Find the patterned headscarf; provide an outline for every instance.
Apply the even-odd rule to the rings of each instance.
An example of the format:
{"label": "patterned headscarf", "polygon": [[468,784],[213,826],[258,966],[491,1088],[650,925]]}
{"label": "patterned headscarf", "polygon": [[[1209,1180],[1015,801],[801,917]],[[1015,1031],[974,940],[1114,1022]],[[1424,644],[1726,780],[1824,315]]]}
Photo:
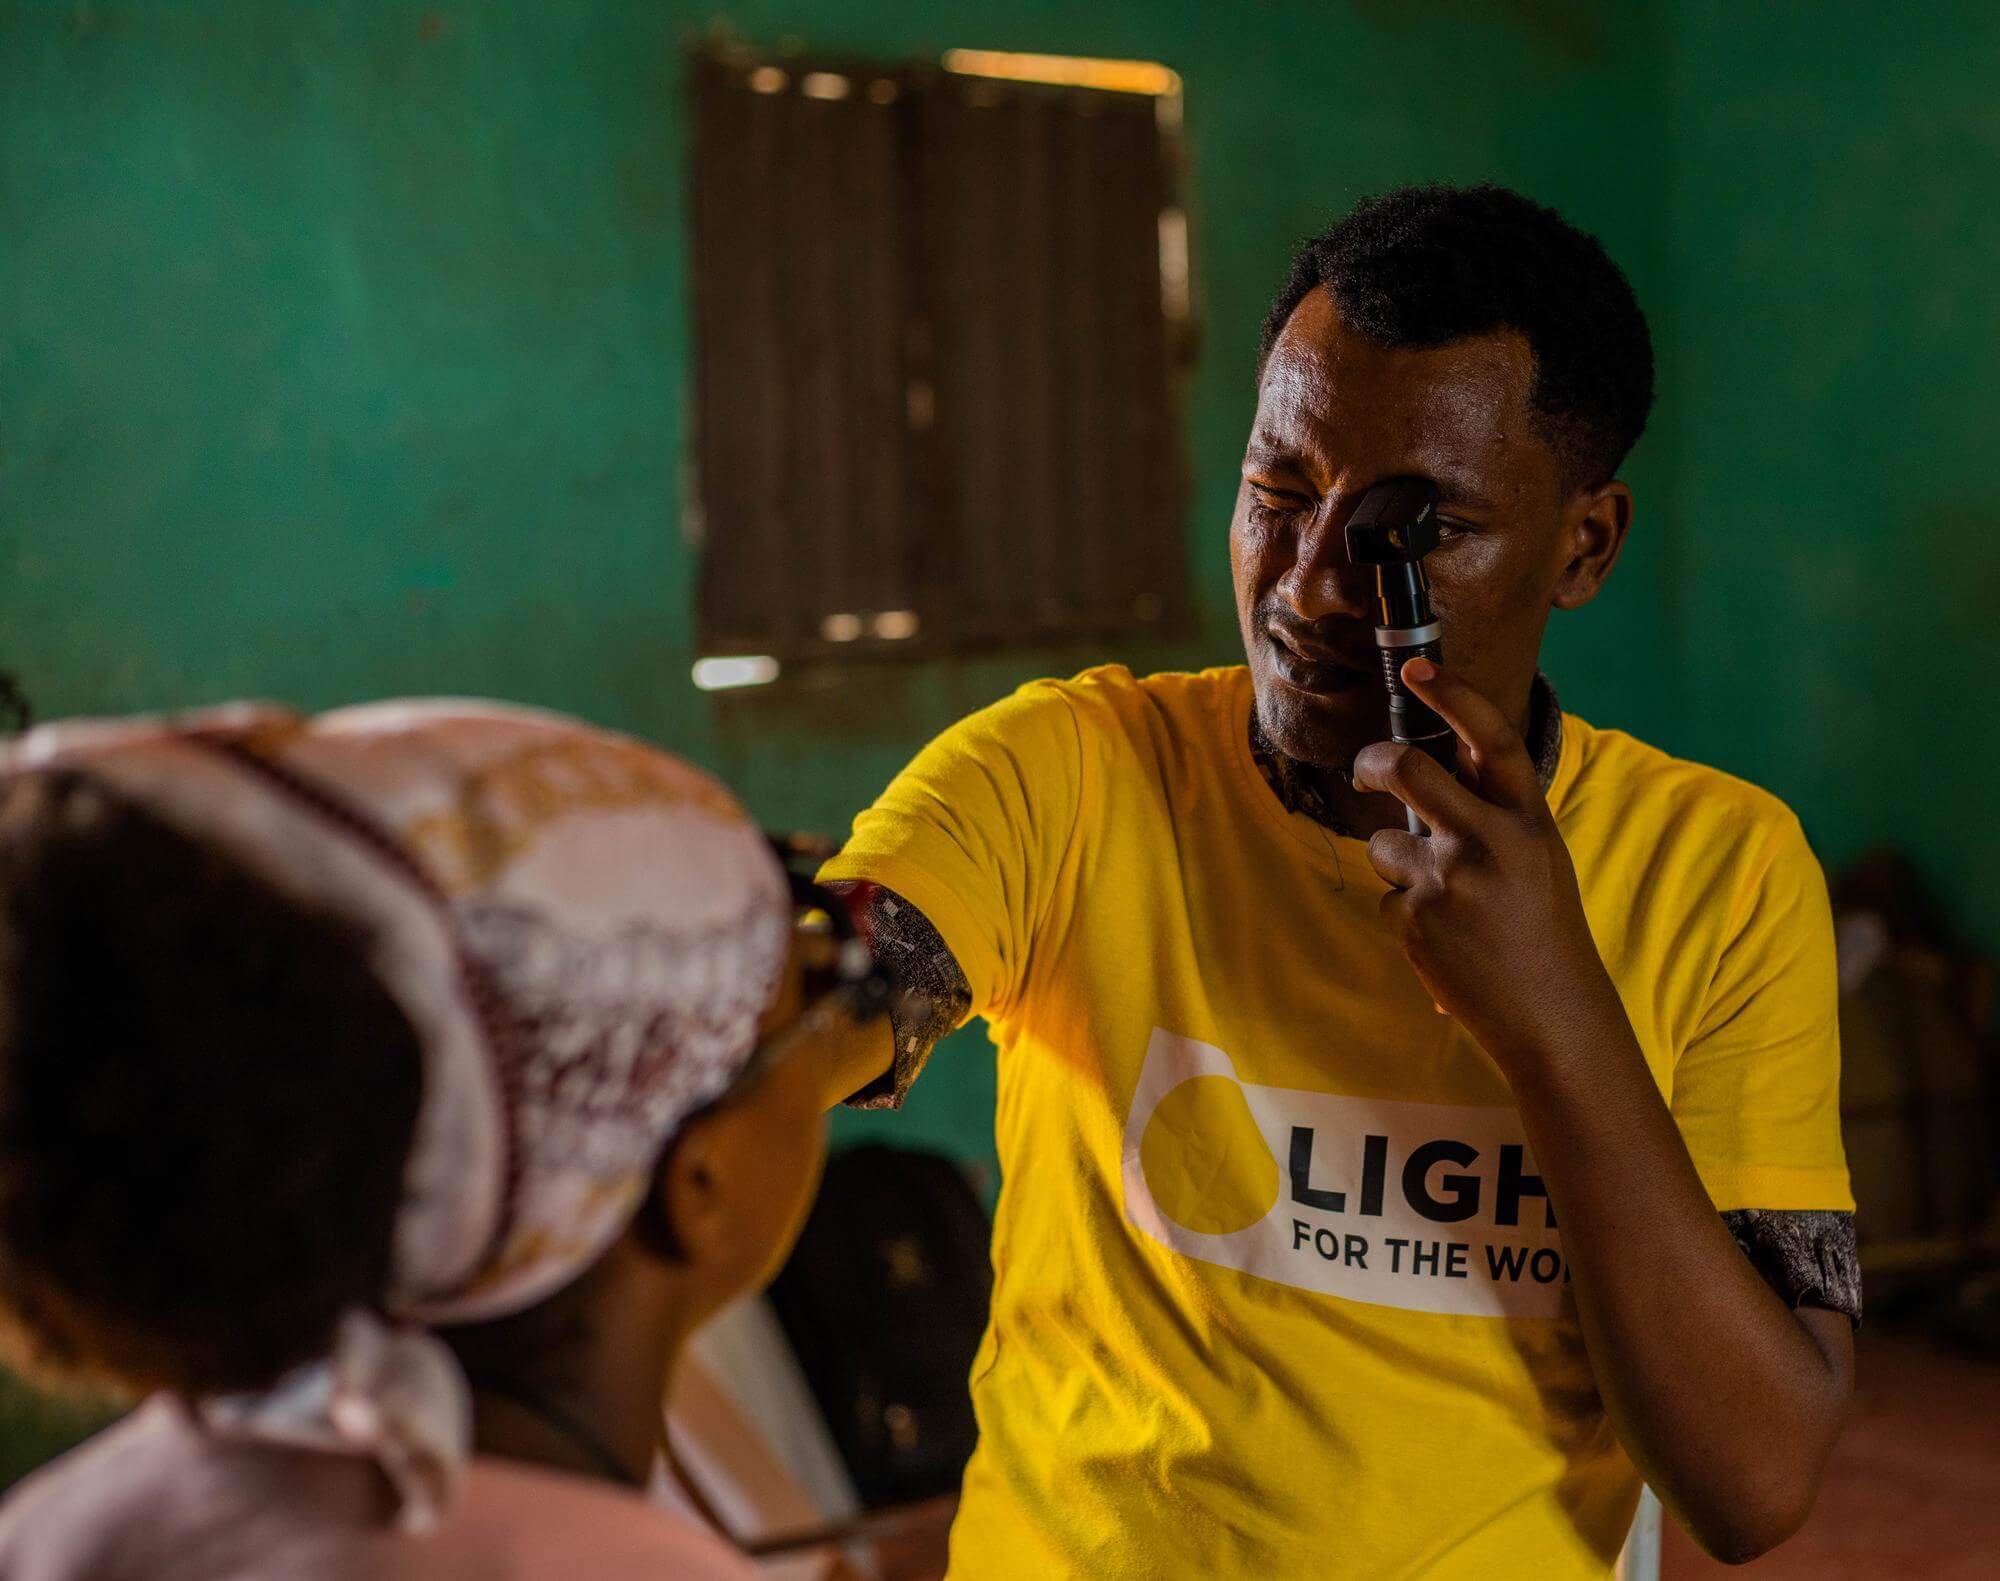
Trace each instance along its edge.
{"label": "patterned headscarf", "polygon": [[420,1530],[444,1508],[469,1449],[469,1395],[454,1359],[424,1326],[504,1317],[548,1297],[597,1260],[632,1220],[663,1145],[686,1117],[721,1094],[747,1060],[786,959],[790,924],[787,882],[771,850],[721,785],[672,756],[550,714],[481,703],[424,701],[370,705],[311,718],[246,704],[167,718],[50,724],[0,748],[0,778],[53,769],[79,773],[247,866],[278,891],[359,925],[372,947],[371,966],[419,1035],[424,1089],[395,1229],[394,1280],[381,1305],[396,1327],[358,1310],[343,1319],[333,1353],[262,1395],[204,1401],[202,1414],[218,1431],[375,1454],[402,1495],[404,1525]]}

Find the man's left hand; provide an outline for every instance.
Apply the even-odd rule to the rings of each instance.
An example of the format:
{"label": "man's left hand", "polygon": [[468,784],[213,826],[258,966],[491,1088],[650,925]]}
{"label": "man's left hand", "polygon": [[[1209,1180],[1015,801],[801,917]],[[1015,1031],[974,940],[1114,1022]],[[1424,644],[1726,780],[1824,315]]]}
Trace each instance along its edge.
{"label": "man's left hand", "polygon": [[1563,1033],[1621,1006],[1589,931],[1573,866],[1521,736],[1484,695],[1424,659],[1411,659],[1403,667],[1404,683],[1450,725],[1460,742],[1458,778],[1417,747],[1382,741],[1364,748],[1354,763],[1354,787],[1393,795],[1418,814],[1430,830],[1426,836],[1393,829],[1378,831],[1369,842],[1370,864],[1391,887],[1380,908],[1437,1006],[1458,1020],[1510,1077],[1519,1059],[1545,1057],[1563,1044]]}

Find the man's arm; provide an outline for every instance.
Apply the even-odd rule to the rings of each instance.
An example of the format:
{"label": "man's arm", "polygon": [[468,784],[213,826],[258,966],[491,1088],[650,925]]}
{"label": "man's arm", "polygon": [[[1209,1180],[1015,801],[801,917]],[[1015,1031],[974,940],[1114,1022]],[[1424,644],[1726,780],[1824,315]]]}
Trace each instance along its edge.
{"label": "man's arm", "polygon": [[1426,821],[1430,837],[1385,830],[1371,840],[1370,860],[1392,887],[1382,909],[1435,1001],[1470,1032],[1507,1076],[1559,1223],[1592,1368],[1620,1439],[1644,1476],[1704,1547],[1721,1559],[1745,1561],[1785,1540],[1808,1516],[1852,1388],[1850,1319],[1829,1310],[1788,1308],[1752,1265],[1711,1203],[1591,938],[1571,862],[1518,735],[1484,697],[1421,660],[1410,663],[1404,678],[1458,733],[1475,791],[1414,749],[1383,742],[1365,749],[1354,766],[1356,787],[1393,793]]}
{"label": "man's arm", "polygon": [[971,1003],[971,987],[958,961],[930,921],[895,891],[864,880],[830,882],[828,887],[845,898],[853,909],[859,933],[896,984],[886,1029],[871,1029],[871,1036],[843,1044],[829,1070],[825,1093],[828,1108],[843,1103],[862,1108],[899,1108],[937,1043],[967,1018]]}
{"label": "man's arm", "polygon": [[856,819],[849,840],[819,874],[820,882],[849,894],[862,934],[909,995],[892,1018],[893,1035],[879,1031],[867,1058],[840,1062],[827,1099],[878,1107],[898,1104],[937,1040],[972,1013],[1005,1016],[1025,973],[1053,888],[1060,882],[1079,819],[1084,774],[1081,732],[1066,685],[1041,680],[969,716],[932,741]]}

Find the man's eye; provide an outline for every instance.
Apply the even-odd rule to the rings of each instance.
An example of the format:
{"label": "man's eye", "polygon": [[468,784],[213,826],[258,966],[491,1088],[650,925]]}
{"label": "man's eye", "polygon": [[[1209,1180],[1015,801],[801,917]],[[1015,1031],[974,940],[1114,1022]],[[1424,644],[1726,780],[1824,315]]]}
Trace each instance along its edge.
{"label": "man's eye", "polygon": [[1272,492],[1252,485],[1249,494],[1248,512],[1253,520],[1268,524],[1278,524],[1295,517],[1306,509],[1306,502],[1299,496]]}

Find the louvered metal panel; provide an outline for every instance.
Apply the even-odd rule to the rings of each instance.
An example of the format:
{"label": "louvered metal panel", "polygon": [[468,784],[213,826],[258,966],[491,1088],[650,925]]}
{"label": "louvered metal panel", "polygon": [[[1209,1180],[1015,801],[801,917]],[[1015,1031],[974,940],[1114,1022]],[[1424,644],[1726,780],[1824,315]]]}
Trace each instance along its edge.
{"label": "louvered metal panel", "polygon": [[706,55],[697,61],[694,206],[702,641],[705,651],[808,657],[878,647],[937,651],[1161,626],[1183,608],[1183,488],[1173,336],[1161,300],[1161,214],[1173,207],[1168,149],[1147,96],[954,76],[919,66],[897,70]]}

